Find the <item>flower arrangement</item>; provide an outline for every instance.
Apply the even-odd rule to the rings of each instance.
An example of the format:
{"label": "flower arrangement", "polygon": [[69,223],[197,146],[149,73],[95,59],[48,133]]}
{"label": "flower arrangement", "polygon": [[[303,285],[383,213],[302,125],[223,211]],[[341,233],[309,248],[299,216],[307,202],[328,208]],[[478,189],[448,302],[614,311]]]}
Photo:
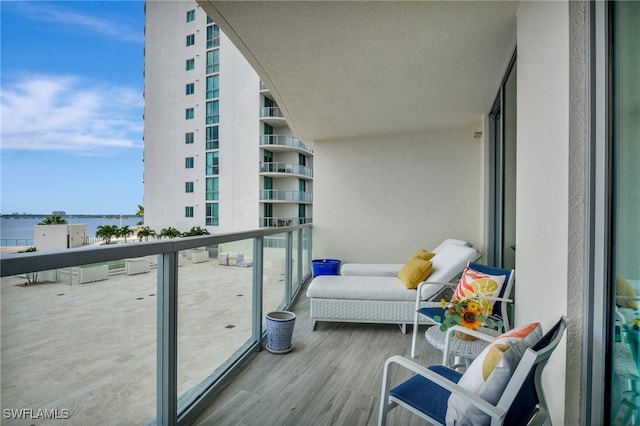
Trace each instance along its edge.
{"label": "flower arrangement", "polygon": [[448,302],[443,299],[441,301],[444,311],[444,318],[435,315],[434,320],[441,323],[440,328],[443,332],[452,326],[459,325],[475,331],[481,326],[492,328],[500,328],[503,324],[502,320],[492,316],[492,306],[484,307],[477,299],[468,298],[454,299]]}

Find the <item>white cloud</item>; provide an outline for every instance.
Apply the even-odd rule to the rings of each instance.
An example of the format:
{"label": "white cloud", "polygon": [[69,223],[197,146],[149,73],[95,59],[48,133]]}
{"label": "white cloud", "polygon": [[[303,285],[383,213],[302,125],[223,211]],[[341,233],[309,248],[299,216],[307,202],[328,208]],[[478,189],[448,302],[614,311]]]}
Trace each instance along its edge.
{"label": "white cloud", "polygon": [[143,127],[143,102],[142,93],[135,89],[114,86],[71,75],[59,76],[38,74],[40,75],[22,75],[19,81],[12,82],[4,81],[1,93],[1,150],[75,151],[84,154],[99,155],[113,148],[141,148]]}
{"label": "white cloud", "polygon": [[[89,31],[93,34],[101,34],[108,37],[112,40],[118,40],[128,42],[144,43],[144,36],[142,28],[136,28],[133,21],[126,16],[114,16],[113,19],[107,19],[103,17],[98,17],[69,8],[43,2],[20,1],[12,4],[16,7],[20,8],[22,16],[38,22],[43,22],[49,24],[62,24],[65,29],[73,28],[78,31],[83,32]],[[73,4],[72,1],[67,4]]]}

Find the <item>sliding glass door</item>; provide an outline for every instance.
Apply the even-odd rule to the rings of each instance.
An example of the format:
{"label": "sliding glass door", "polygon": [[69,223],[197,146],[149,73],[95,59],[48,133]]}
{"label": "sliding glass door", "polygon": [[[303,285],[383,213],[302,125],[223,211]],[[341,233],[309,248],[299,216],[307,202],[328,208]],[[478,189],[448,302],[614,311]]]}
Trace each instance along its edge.
{"label": "sliding glass door", "polygon": [[612,424],[626,425],[640,423],[640,375],[639,371],[640,333],[640,216],[640,2],[612,2],[610,10],[611,64],[610,136],[611,224],[609,244],[610,255],[609,278],[610,287],[615,288],[615,300],[610,300],[612,332],[610,342],[611,349],[610,378],[610,419]]}
{"label": "sliding glass door", "polygon": [[490,196],[488,263],[494,266],[511,269],[515,268],[516,233],[516,156],[517,148],[516,137],[517,123],[516,119],[517,79],[514,55],[504,79],[490,115],[490,129],[489,142],[490,162],[489,166]]}

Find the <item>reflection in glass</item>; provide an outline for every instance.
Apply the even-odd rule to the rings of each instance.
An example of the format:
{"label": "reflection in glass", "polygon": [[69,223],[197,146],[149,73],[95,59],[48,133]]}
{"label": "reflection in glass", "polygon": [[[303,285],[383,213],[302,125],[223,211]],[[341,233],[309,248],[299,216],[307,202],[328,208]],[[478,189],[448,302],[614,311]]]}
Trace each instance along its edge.
{"label": "reflection in glass", "polygon": [[637,187],[640,180],[640,45],[640,2],[612,2],[613,14],[613,154],[612,168],[613,188],[612,271],[611,281],[615,287],[617,296],[613,308],[614,329],[611,406],[613,424],[638,424],[640,420],[640,376],[638,365],[640,312],[638,310],[640,297],[640,192]]}

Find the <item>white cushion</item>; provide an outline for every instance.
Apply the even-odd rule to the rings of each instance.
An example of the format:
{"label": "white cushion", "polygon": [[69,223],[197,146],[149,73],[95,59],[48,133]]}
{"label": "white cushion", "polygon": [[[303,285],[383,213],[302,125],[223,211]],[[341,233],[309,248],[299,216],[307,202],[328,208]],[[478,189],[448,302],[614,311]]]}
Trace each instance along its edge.
{"label": "white cushion", "polygon": [[352,263],[344,263],[341,268],[341,275],[348,276],[385,276],[396,277],[404,265],[405,264],[374,264]]}
{"label": "white cushion", "polygon": [[433,270],[427,281],[449,282],[460,275],[469,262],[472,262],[480,258],[481,254],[475,249],[471,247],[458,245],[447,245],[440,250],[431,260],[433,264]]}
{"label": "white cushion", "polygon": [[446,239],[430,252],[437,253],[443,248],[446,246],[451,244],[465,246],[470,247],[473,245],[472,244],[466,241],[457,239]]}
{"label": "white cushion", "polygon": [[[393,264],[349,263],[343,263],[341,267],[341,275],[350,276],[389,276],[394,277],[398,275],[404,264]],[[438,254],[445,247],[449,245],[453,245],[471,247],[471,244],[467,241],[455,239],[446,239],[430,252]]]}
{"label": "white cushion", "polygon": [[416,290],[407,289],[402,281],[396,277],[354,276],[327,276],[316,276],[307,288],[307,296],[311,298],[343,299],[356,300],[382,300],[405,301],[415,301]]}
{"label": "white cushion", "polygon": [[[459,381],[458,385],[474,393],[481,398],[494,405],[498,402],[513,374],[525,351],[539,341],[542,336],[542,330],[540,324],[536,322],[515,328],[510,331],[499,336],[488,346],[481,353],[472,363]],[[490,417],[468,402],[465,398],[452,393],[448,401],[448,406],[446,414],[446,425],[473,425],[490,424]]]}
{"label": "white cushion", "polygon": [[[338,276],[322,275],[314,278],[307,290],[307,297],[337,299],[376,300],[400,300],[415,301],[416,294],[414,289],[407,289],[402,281],[396,277],[376,276]],[[468,262],[476,260],[480,257],[480,253],[472,247],[451,244],[445,247],[431,259],[433,266],[432,274],[428,277],[428,282],[448,283],[462,272]],[[421,299],[427,300],[436,294],[442,289],[442,285],[435,284],[422,286]]]}

